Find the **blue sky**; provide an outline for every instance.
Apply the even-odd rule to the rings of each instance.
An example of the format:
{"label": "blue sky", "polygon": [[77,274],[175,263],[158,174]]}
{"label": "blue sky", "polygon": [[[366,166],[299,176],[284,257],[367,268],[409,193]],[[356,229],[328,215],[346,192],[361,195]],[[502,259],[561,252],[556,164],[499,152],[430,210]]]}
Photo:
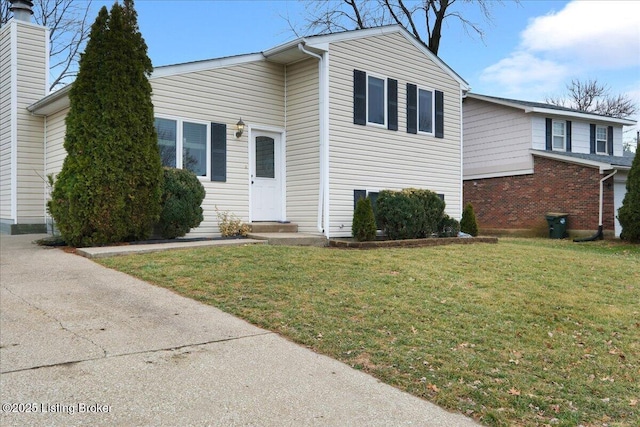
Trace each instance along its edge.
{"label": "blue sky", "polygon": [[[595,79],[609,86],[613,94],[625,93],[640,105],[640,1],[586,1],[522,0],[519,4],[506,0],[491,7],[492,21],[486,22],[475,6],[459,1],[455,5],[466,18],[481,25],[485,32],[484,40],[468,34],[453,17],[444,26],[439,56],[471,85],[473,92],[533,101],[544,101],[545,97],[565,94],[565,85],[573,79]],[[296,0],[192,0],[135,0],[140,28],[149,48],[149,57],[156,66],[262,51],[296,38],[285,18],[296,24],[304,22],[306,3]],[[95,15],[103,4],[110,8],[113,1],[94,0]],[[629,130],[626,140],[635,135],[635,130]],[[640,121],[640,115],[633,118]]]}

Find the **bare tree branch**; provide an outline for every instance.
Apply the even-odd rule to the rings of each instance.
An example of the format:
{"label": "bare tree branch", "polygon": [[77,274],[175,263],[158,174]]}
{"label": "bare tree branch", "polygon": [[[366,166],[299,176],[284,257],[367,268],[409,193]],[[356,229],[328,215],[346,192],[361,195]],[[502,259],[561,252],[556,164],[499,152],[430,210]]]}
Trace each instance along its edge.
{"label": "bare tree branch", "polygon": [[565,97],[547,97],[546,102],[550,104],[575,109],[580,111],[594,113],[607,116],[619,118],[624,118],[629,117],[638,112],[638,107],[630,98],[625,95],[620,94],[616,96],[610,95],[610,90],[608,86],[604,84],[600,84],[597,79],[591,80],[581,81],[577,79],[573,79],[566,87],[568,92]]}
{"label": "bare tree branch", "polygon": [[[482,14],[486,21],[491,21],[491,7],[495,4],[502,4],[502,0],[465,0],[461,2],[454,0],[344,0],[340,2],[329,0],[320,0],[306,1],[302,0],[307,10],[306,24],[292,32],[299,34],[324,34],[339,31],[366,28],[390,24],[397,24],[402,26],[434,53],[438,54],[445,20],[451,19],[459,21],[468,34],[478,34],[482,40],[485,35],[480,25],[466,18],[463,10],[473,7],[479,7]],[[422,15],[425,21],[419,20]],[[456,10],[453,6],[460,6]]]}
{"label": "bare tree branch", "polygon": [[[34,0],[34,12],[33,19],[36,24],[46,26],[49,30],[50,52],[50,71],[56,74],[51,79],[50,87],[51,90],[60,85],[76,74],[79,54],[87,39],[90,29],[89,14],[91,7],[92,0]],[[11,17],[9,0],[0,0],[0,25],[6,23]]]}

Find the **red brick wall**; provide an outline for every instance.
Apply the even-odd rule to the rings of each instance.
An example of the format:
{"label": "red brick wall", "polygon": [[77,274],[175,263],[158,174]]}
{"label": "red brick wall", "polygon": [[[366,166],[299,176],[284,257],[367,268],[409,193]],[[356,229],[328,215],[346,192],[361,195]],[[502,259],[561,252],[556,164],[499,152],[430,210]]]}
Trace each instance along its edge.
{"label": "red brick wall", "polygon": [[[599,217],[599,182],[603,177],[597,168],[590,168],[582,166],[534,156],[534,174],[464,181],[463,193],[464,203],[472,203],[479,227],[483,229],[534,229],[545,223],[545,214],[549,212],[560,212],[568,214],[567,230],[597,230]],[[605,231],[614,231],[614,212],[613,189],[606,184],[613,185],[613,177],[604,183],[603,224]]]}

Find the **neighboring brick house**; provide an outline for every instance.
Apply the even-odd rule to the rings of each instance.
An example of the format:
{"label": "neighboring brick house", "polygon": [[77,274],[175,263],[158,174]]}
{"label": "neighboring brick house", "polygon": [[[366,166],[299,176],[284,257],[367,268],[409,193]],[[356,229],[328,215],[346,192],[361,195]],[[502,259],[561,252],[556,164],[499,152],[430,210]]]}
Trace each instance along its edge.
{"label": "neighboring brick house", "polygon": [[634,125],[635,121],[607,117],[541,103],[530,102],[472,94],[468,94],[463,103],[463,129],[464,135],[463,156],[464,184],[463,197],[464,203],[472,202],[480,229],[483,233],[537,231],[546,229],[545,215],[550,212],[567,213],[567,229],[574,234],[591,234],[598,229],[600,213],[600,181],[604,179],[602,187],[602,223],[605,234],[619,236],[621,229],[616,217],[626,191],[626,178],[634,157],[623,151],[622,137],[624,125]]}

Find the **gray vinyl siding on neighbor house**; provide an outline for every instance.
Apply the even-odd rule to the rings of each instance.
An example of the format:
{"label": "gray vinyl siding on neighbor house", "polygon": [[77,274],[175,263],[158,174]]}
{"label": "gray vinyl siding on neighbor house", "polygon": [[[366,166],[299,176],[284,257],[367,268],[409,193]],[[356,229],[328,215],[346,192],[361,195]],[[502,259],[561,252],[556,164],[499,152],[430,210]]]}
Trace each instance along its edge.
{"label": "gray vinyl siding on neighbor house", "polygon": [[207,180],[201,180],[206,191],[206,196],[203,202],[204,222],[188,236],[210,235],[219,232],[215,208],[232,213],[247,222],[249,218],[249,164],[247,131],[239,138],[235,138],[236,124],[241,117],[249,128],[260,128],[260,125],[280,128],[284,128],[284,77],[283,66],[265,61],[256,61],[243,64],[166,76],[151,78],[155,114],[163,117],[226,124],[227,128],[227,169],[226,182],[214,182]]}
{"label": "gray vinyl siding on neighbor house", "polygon": [[12,215],[11,186],[11,171],[12,139],[11,134],[12,116],[11,105],[12,93],[11,62],[10,57],[11,53],[11,44],[12,26],[6,25],[0,28],[0,60],[0,219],[8,222],[13,220]]}
{"label": "gray vinyl siding on neighbor house", "polygon": [[[590,121],[571,119],[571,152],[589,154],[590,152],[590,125],[593,124],[606,127],[610,126],[610,123],[595,120]],[[541,115],[536,115],[531,117],[532,125],[532,148],[536,150],[545,150],[545,119],[548,117]],[[623,156],[623,131],[621,125],[613,126],[613,156]],[[552,119],[566,121],[565,117],[560,117]],[[525,116],[524,112],[520,112],[521,116]],[[468,116],[465,115],[465,121]],[[467,141],[465,137],[465,145]]]}
{"label": "gray vinyl siding on neighbor house", "polygon": [[318,60],[310,59],[286,66],[286,86],[287,102],[286,106],[287,148],[286,156],[287,184],[286,194],[287,200],[287,216],[290,221],[297,224],[299,232],[318,233],[317,227],[320,172],[319,167],[320,163],[319,156],[319,89]]}
{"label": "gray vinyl siding on neighbor house", "polygon": [[[330,173],[329,182],[331,195],[330,206],[330,232],[332,236],[350,235],[354,201],[353,191],[357,189],[375,191],[385,189],[400,189],[408,187],[418,187],[428,189],[444,195],[448,214],[459,219],[461,211],[461,136],[460,83],[447,73],[400,33],[391,33],[371,37],[337,42],[330,45],[329,77],[330,97]],[[398,131],[372,125],[363,126],[354,124],[354,69],[385,78],[395,79],[398,83]],[[406,100],[406,83],[414,84],[426,89],[442,91],[444,95],[444,139],[431,135],[407,133]]]}
{"label": "gray vinyl siding on neighbor house", "polygon": [[470,98],[466,98],[463,103],[464,115],[463,127],[464,131],[463,155],[464,159],[464,179],[503,176],[533,173],[533,159],[530,153],[532,134],[534,142],[541,138],[542,150],[545,144],[544,119],[542,121],[542,135],[536,136],[540,129],[532,125],[532,117],[524,114],[521,110],[504,106],[490,104]]}

